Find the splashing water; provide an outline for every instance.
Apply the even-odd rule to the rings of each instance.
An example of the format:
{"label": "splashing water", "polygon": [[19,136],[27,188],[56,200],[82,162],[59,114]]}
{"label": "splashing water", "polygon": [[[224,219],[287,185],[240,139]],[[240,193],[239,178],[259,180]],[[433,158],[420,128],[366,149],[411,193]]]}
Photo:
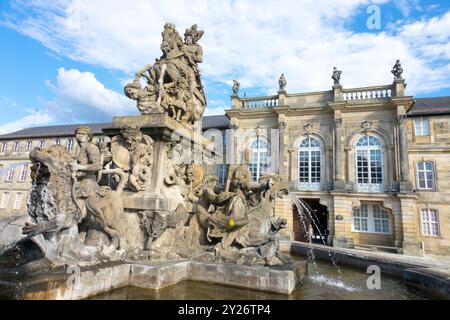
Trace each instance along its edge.
{"label": "splashing water", "polygon": [[358,292],[362,290],[359,288],[353,287],[347,284],[346,284],[341,280],[330,278],[324,275],[314,275],[308,278],[319,285],[325,285],[338,288],[343,289],[350,292]]}
{"label": "splashing water", "polygon": [[[312,213],[312,209],[308,205],[307,203],[300,198],[292,194],[289,194],[291,200],[297,209],[297,214],[301,223],[299,226],[300,228],[303,227],[303,231],[308,235],[309,231],[306,226],[306,222],[307,218],[312,222],[314,226],[318,233],[323,245],[327,247],[327,244],[324,239],[325,239],[321,232],[319,227],[320,223],[317,219]],[[307,253],[308,261],[312,262],[314,270],[318,275],[315,260],[314,250],[312,246]],[[337,268],[338,273],[342,273],[333,254],[328,250],[326,250],[331,261],[333,266]],[[313,235],[309,235],[310,238]]]}

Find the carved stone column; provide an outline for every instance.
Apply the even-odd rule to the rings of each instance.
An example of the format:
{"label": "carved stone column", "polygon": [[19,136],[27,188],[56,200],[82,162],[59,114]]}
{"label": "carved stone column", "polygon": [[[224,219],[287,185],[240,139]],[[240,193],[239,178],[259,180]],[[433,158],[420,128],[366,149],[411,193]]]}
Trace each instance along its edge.
{"label": "carved stone column", "polygon": [[401,177],[400,186],[400,192],[412,192],[412,183],[410,182],[409,175],[408,154],[406,124],[406,115],[399,115],[398,118],[399,140],[399,145],[400,167],[400,179]]}
{"label": "carved stone column", "polygon": [[342,122],[342,118],[334,118],[335,128],[335,157],[334,166],[335,168],[334,187],[335,190],[345,190],[345,182],[343,178],[342,169],[342,143],[341,138]]}

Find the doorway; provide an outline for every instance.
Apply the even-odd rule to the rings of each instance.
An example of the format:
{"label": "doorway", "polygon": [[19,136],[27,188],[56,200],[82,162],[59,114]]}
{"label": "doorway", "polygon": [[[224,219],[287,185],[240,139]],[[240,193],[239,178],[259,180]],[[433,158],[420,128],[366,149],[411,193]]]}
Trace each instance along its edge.
{"label": "doorway", "polygon": [[293,211],[293,224],[294,240],[304,242],[309,242],[309,233],[312,233],[311,240],[312,243],[323,244],[327,244],[328,236],[329,232],[328,227],[328,219],[329,215],[327,207],[320,204],[319,199],[308,199],[302,198],[303,201],[308,209],[309,213],[303,214],[302,216],[298,214],[298,209],[294,206]]}

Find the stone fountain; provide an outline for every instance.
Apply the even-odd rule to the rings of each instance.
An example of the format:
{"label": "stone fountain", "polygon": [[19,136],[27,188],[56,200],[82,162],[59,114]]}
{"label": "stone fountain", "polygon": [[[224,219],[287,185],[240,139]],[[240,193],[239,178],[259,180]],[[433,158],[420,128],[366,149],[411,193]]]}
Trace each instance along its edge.
{"label": "stone fountain", "polygon": [[204,33],[194,25],[187,29],[183,40],[173,24],[167,23],[162,33],[162,56],[152,65],[147,65],[137,72],[133,81],[124,87],[125,95],[136,101],[141,116],[114,117],[111,125],[102,129],[110,139],[107,143],[97,143],[89,127],[79,127],[75,132],[80,152],[74,157],[58,144],[47,148],[36,148],[30,152],[33,184],[28,204],[29,221],[22,228],[26,236],[9,247],[0,257],[0,290],[2,298],[25,299],[81,299],[125,286],[135,286],[152,289],[158,289],[186,280],[206,281],[227,285],[288,294],[301,282],[306,272],[306,264],[291,261],[280,253],[278,233],[286,224],[286,220],[273,216],[274,199],[287,195],[283,182],[278,175],[267,173],[262,175],[258,183],[252,183],[247,165],[230,165],[226,190],[220,189],[217,177],[211,174],[214,168],[213,155],[218,153],[202,135],[198,124],[207,105],[198,65],[202,60],[202,49],[198,42]]}

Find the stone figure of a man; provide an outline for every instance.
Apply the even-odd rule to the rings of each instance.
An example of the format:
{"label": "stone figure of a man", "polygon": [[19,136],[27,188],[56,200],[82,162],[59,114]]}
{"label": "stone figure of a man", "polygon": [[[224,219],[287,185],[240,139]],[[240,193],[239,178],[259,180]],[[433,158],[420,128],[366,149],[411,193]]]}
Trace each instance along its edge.
{"label": "stone figure of a man", "polygon": [[[75,134],[79,148],[76,157],[76,162],[71,164],[71,169],[78,181],[75,194],[77,199],[82,199],[86,207],[86,209],[96,214],[102,215],[100,208],[97,207],[97,195],[99,191],[99,186],[97,182],[97,177],[98,173],[102,168],[100,150],[96,144],[92,143],[93,133],[89,127],[81,126],[76,129]],[[86,210],[84,210],[82,219],[86,216]]]}

